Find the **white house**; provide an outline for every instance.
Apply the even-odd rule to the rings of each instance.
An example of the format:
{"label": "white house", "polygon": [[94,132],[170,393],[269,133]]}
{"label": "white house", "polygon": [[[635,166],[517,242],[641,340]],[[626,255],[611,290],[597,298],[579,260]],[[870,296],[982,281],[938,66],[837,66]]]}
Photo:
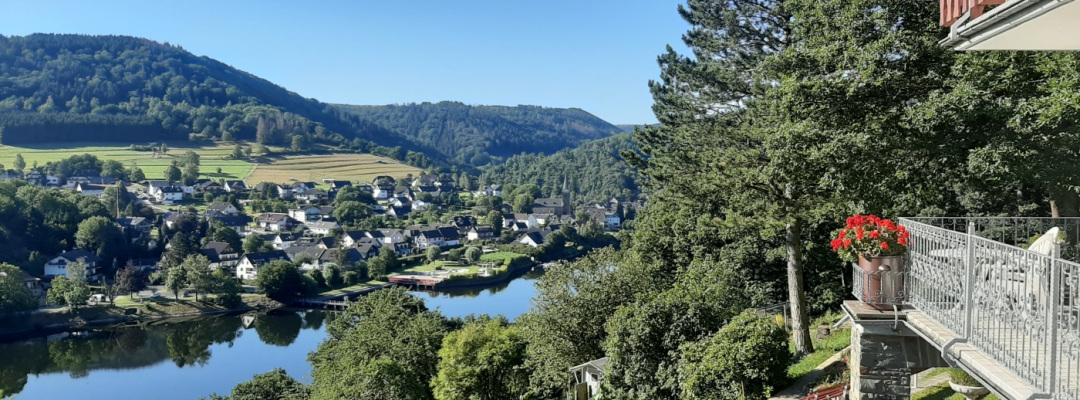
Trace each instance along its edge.
{"label": "white house", "polygon": [[590,361],[586,363],[570,368],[570,370],[574,376],[573,400],[588,400],[600,397],[600,390],[606,367],[609,362],[609,358],[605,357],[599,359]]}
{"label": "white house", "polygon": [[340,228],[340,225],[336,221],[316,220],[314,221],[310,221],[305,223],[305,225],[312,233],[322,235],[328,235],[332,231]]}
{"label": "white house", "polygon": [[322,212],[320,207],[316,206],[309,206],[305,207],[301,207],[288,210],[288,216],[301,222],[305,222],[318,220],[322,218]]}
{"label": "white house", "polygon": [[204,245],[201,252],[211,261],[210,268],[215,269],[220,267],[227,268],[236,266],[239,261],[240,253],[231,247],[228,243],[211,241]]}
{"label": "white house", "polygon": [[502,196],[502,192],[501,185],[497,184],[493,184],[481,188],[473,194],[478,197],[491,196]]}
{"label": "white house", "polygon": [[222,202],[218,202],[213,204],[207,208],[207,212],[215,212],[219,213],[223,215],[227,215],[234,216],[239,215],[239,211],[233,204],[229,203]]}
{"label": "white house", "polygon": [[253,280],[257,279],[259,269],[272,261],[281,260],[289,261],[286,252],[279,250],[257,253],[251,253],[244,255],[236,266],[236,276],[243,280]]}
{"label": "white house", "polygon": [[378,229],[364,232],[364,235],[370,238],[374,239],[382,244],[396,244],[404,242],[405,238],[404,234],[401,230],[395,229]]}
{"label": "white house", "polygon": [[605,228],[609,229],[613,229],[621,227],[622,218],[617,214],[613,213],[609,213],[605,215],[604,220]]}
{"label": "white house", "polygon": [[272,245],[275,249],[283,250],[287,249],[293,245],[300,237],[300,235],[291,233],[280,233],[275,235],[271,241]]}
{"label": "white house", "polygon": [[393,196],[394,192],[394,187],[389,185],[374,185],[372,195],[374,200],[385,200]]}
{"label": "white house", "polygon": [[257,222],[260,228],[269,231],[284,231],[288,229],[290,217],[288,215],[279,213],[267,213],[260,216]]}
{"label": "white house", "polygon": [[461,235],[456,227],[448,226],[443,227],[436,227],[424,229],[414,238],[419,248],[424,249],[430,246],[452,246],[461,244]]}
{"label": "white house", "polygon": [[370,239],[364,231],[348,231],[343,234],[341,238],[341,242],[343,247],[347,248],[356,246],[360,242],[364,239]]}
{"label": "white house", "polygon": [[468,240],[481,240],[490,239],[495,237],[495,232],[493,228],[489,226],[474,226],[469,229],[466,236]]}
{"label": "white house", "polygon": [[105,186],[88,184],[89,183],[76,183],[75,190],[81,194],[89,196],[99,197],[104,194]]}
{"label": "white house", "polygon": [[544,244],[547,236],[548,236],[553,232],[545,229],[546,230],[538,230],[528,231],[523,234],[516,242],[523,245],[527,245],[531,247],[538,247]]}
{"label": "white house", "polygon": [[90,278],[98,273],[98,265],[100,258],[93,253],[83,249],[76,249],[58,255],[45,263],[44,270],[46,276],[67,276],[67,265],[81,258],[86,263],[87,277]]}

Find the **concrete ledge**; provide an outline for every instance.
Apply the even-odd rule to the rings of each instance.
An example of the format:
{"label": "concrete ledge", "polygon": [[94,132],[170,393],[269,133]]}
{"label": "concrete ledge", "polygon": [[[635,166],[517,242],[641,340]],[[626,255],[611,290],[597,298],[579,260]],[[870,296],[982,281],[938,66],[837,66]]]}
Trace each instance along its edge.
{"label": "concrete ledge", "polygon": [[953,342],[959,337],[956,333],[940,324],[933,319],[918,311],[909,311],[906,322],[911,328],[917,331],[939,349],[950,343],[954,343],[946,349],[945,355],[987,386],[999,396],[1014,399],[1029,399],[1039,393],[1035,387],[971,345],[965,342]]}

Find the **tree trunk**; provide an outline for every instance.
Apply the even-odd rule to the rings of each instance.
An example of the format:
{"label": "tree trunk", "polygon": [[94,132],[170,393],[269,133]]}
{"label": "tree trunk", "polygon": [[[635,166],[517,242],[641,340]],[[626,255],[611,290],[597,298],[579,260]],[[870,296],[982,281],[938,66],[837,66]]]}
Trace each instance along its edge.
{"label": "tree trunk", "polygon": [[1049,190],[1051,199],[1050,206],[1051,204],[1052,217],[1056,218],[1065,217],[1076,217],[1080,216],[1080,197],[1075,190],[1066,187],[1056,186],[1052,186]]}
{"label": "tree trunk", "polygon": [[796,355],[800,357],[813,352],[813,345],[811,340],[806,311],[803,273],[802,268],[802,254],[801,221],[797,218],[786,225],[787,238],[786,242],[789,300]]}

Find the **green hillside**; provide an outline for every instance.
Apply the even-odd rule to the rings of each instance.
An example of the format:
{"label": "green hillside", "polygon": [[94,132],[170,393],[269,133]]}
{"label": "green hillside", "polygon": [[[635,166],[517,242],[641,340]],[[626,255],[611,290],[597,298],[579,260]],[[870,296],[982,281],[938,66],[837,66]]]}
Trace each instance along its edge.
{"label": "green hillside", "polygon": [[621,151],[638,151],[630,133],[622,133],[613,136],[588,142],[576,148],[563,150],[549,156],[527,154],[510,157],[504,164],[487,167],[481,176],[481,182],[493,182],[505,184],[534,184],[541,188],[542,195],[554,195],[561,192],[564,180],[577,200],[589,202],[600,202],[616,197],[627,199],[634,199],[641,192],[637,183],[639,177],[637,171],[620,156]]}
{"label": "green hillside", "polygon": [[341,105],[337,107],[361,118],[402,134],[420,144],[437,150],[441,156],[468,165],[479,166],[521,153],[540,153],[549,154],[568,148],[575,147],[589,140],[600,139],[620,132],[619,128],[585,111],[574,108],[566,109],[531,106],[472,106],[457,102],[425,103],[416,104],[375,106]]}
{"label": "green hillside", "polygon": [[75,35],[34,34],[27,36],[0,36],[0,126],[4,127],[0,143],[11,144],[82,142],[101,142],[144,143],[153,141],[199,139],[250,140],[269,145],[290,146],[295,137],[306,143],[323,143],[349,150],[399,156],[394,158],[404,160],[409,150],[431,154],[438,154],[414,145],[405,137],[313,99],[308,99],[265,80],[207,57],[198,57],[177,46],[134,37]]}

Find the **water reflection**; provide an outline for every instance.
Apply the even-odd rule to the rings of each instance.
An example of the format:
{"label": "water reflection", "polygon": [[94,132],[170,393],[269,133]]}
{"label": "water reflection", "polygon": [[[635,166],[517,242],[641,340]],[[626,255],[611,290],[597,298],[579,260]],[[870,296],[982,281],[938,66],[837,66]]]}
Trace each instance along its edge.
{"label": "water reflection", "polygon": [[[295,378],[308,383],[310,367],[305,358],[328,336],[325,330],[337,313],[316,311],[280,310],[267,313],[161,321],[142,326],[120,327],[31,339],[17,342],[0,343],[0,399],[18,394],[20,400],[67,398],[109,398],[115,400],[146,398],[146,394],[168,388],[170,398],[198,398],[214,392],[225,393],[238,383],[276,367],[283,367]],[[535,294],[534,280],[540,274],[528,273],[525,277],[491,287],[454,289],[430,293],[416,292],[417,296],[425,300],[429,308],[438,309],[447,317],[464,317],[471,314],[502,315],[512,320],[528,309]]]}
{"label": "water reflection", "polygon": [[489,287],[467,287],[443,289],[432,292],[413,292],[419,297],[424,299],[428,308],[440,310],[446,317],[461,317],[472,314],[502,315],[512,321],[530,308],[532,299],[535,295],[535,280],[542,275],[543,271],[528,271],[523,277]]}
{"label": "water reflection", "polygon": [[[21,392],[28,381],[28,375],[65,373],[73,379],[87,378],[95,370],[121,370],[142,368],[170,360],[179,368],[207,365],[212,356],[211,345],[221,344],[231,347],[236,340],[244,335],[246,329],[253,329],[263,343],[275,346],[289,346],[295,341],[302,329],[320,330],[326,317],[322,311],[303,312],[278,310],[266,314],[204,318],[182,321],[163,321],[150,325],[125,327],[70,333],[0,344],[0,398],[12,396]],[[243,320],[253,321],[254,322],[245,328]]]}

